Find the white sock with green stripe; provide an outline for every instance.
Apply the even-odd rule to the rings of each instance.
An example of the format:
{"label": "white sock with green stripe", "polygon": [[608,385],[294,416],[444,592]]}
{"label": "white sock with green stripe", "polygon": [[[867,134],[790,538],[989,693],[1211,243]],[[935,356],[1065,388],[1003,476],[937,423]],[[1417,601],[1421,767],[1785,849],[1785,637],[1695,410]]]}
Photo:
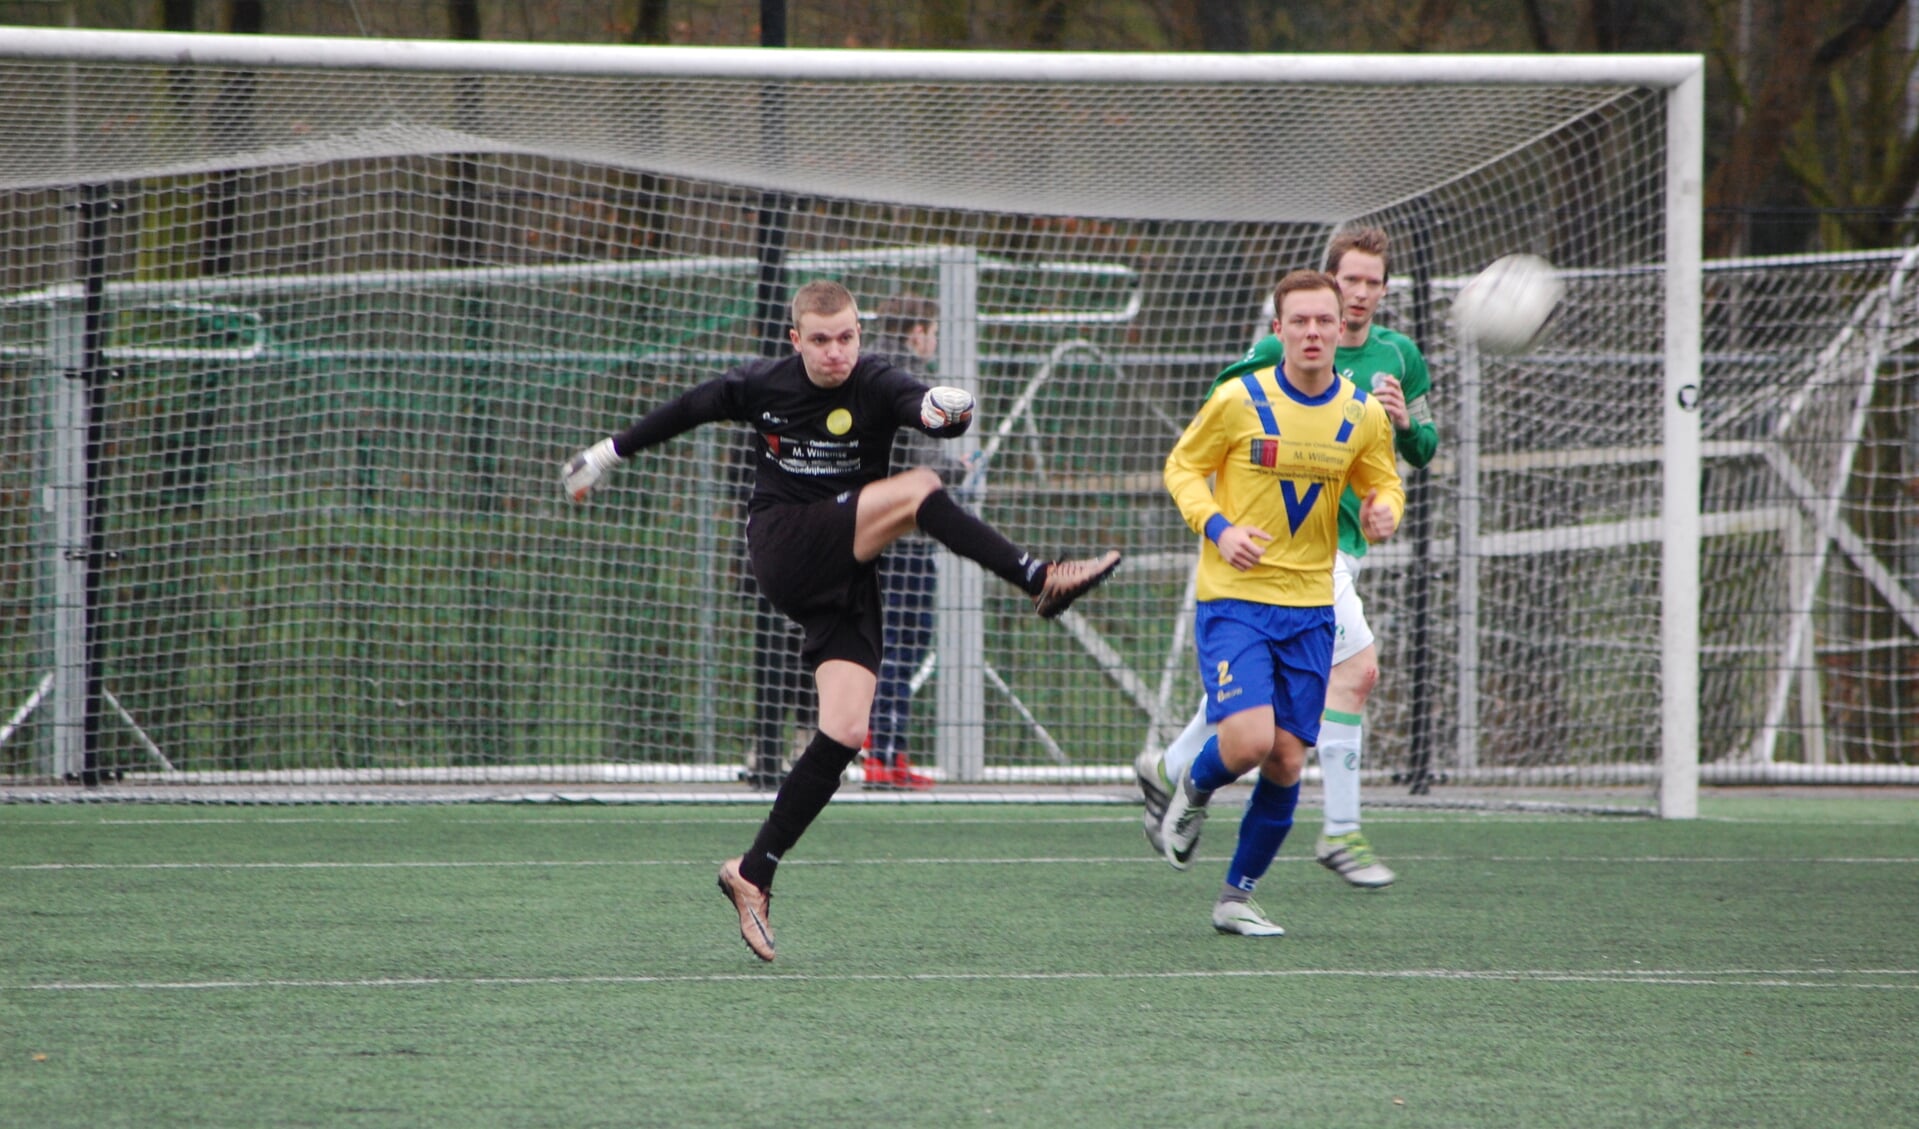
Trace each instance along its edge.
{"label": "white sock with green stripe", "polygon": [[1216,727],[1207,723],[1203,701],[1201,707],[1184,729],[1165,751],[1161,764],[1170,787],[1177,787],[1177,783],[1185,777],[1193,761],[1204,747],[1207,740],[1217,732]]}
{"label": "white sock with green stripe", "polygon": [[1323,712],[1317,752],[1322,776],[1324,813],[1323,836],[1331,837],[1358,830],[1360,823],[1360,771],[1362,751],[1362,714],[1329,710]]}

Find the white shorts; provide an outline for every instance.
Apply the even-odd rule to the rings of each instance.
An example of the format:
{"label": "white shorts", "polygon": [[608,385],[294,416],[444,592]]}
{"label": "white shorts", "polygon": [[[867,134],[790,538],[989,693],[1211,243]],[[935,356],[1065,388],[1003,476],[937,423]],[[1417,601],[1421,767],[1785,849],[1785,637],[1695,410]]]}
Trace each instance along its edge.
{"label": "white shorts", "polygon": [[1334,570],[1334,605],[1336,624],[1333,657],[1334,666],[1344,662],[1374,643],[1374,635],[1365,617],[1363,602],[1356,589],[1356,576],[1363,564],[1362,560],[1341,552],[1336,554]]}

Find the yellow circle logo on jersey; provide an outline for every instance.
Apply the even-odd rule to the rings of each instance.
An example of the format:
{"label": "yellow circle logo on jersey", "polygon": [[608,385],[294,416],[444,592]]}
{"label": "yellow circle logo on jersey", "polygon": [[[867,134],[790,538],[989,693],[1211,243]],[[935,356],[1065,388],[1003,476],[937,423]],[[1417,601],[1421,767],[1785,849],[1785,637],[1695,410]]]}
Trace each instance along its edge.
{"label": "yellow circle logo on jersey", "polygon": [[1364,412],[1363,405],[1359,402],[1350,400],[1344,406],[1343,413],[1346,420],[1351,423],[1357,423],[1363,418]]}
{"label": "yellow circle logo on jersey", "polygon": [[829,433],[837,436],[846,434],[852,427],[852,415],[847,409],[841,408],[831,412],[826,419],[826,427]]}

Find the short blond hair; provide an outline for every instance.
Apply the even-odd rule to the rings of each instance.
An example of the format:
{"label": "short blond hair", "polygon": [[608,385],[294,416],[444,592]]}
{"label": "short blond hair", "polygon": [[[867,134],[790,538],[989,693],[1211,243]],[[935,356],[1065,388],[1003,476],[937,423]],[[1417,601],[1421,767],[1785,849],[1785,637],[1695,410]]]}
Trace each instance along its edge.
{"label": "short blond hair", "polygon": [[854,297],[846,287],[837,281],[827,280],[815,280],[804,285],[795,294],[791,304],[792,329],[798,330],[801,317],[808,314],[827,316],[837,314],[849,307],[857,308]]}

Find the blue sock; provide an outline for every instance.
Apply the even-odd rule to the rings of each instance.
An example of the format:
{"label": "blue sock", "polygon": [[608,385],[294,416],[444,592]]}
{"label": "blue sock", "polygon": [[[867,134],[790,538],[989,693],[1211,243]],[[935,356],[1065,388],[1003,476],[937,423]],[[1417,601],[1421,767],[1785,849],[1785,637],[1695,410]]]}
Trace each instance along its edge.
{"label": "blue sock", "polygon": [[1226,876],[1227,885],[1250,894],[1274,859],[1292,827],[1300,789],[1299,782],[1282,788],[1261,776],[1256,784],[1241,823],[1236,851]]}
{"label": "blue sock", "polygon": [[1209,737],[1195,758],[1189,772],[1192,783],[1200,792],[1210,792],[1230,784],[1237,779],[1237,775],[1225,766],[1219,754],[1217,735]]}

